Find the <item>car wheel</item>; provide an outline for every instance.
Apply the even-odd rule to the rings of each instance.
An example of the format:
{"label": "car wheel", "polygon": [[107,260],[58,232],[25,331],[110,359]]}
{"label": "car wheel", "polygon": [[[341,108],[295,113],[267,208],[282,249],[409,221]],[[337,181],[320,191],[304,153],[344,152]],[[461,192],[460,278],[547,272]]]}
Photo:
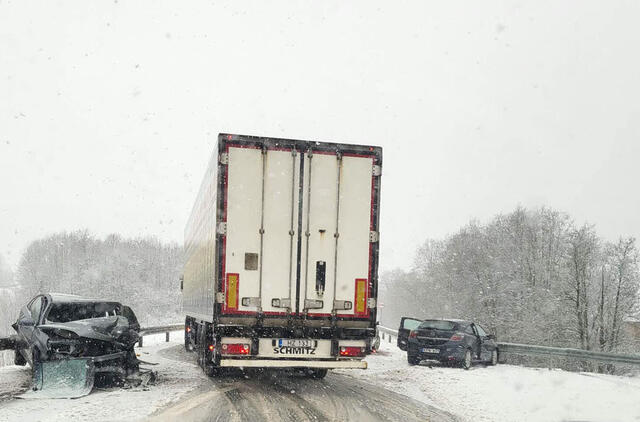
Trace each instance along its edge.
{"label": "car wheel", "polygon": [[23,355],[22,354],[19,350],[15,350],[14,359],[14,364],[20,366],[25,366],[27,362]]}
{"label": "car wheel", "polygon": [[417,365],[420,361],[418,358],[408,353],[407,354],[407,360],[409,365],[414,366],[412,365]]}
{"label": "car wheel", "polygon": [[498,351],[496,348],[494,351],[493,349],[491,356],[491,360],[489,361],[489,365],[494,366],[498,364]]}
{"label": "car wheel", "polygon": [[472,357],[471,350],[467,349],[464,356],[463,360],[461,362],[461,367],[465,369],[466,370],[470,369],[472,365]]}

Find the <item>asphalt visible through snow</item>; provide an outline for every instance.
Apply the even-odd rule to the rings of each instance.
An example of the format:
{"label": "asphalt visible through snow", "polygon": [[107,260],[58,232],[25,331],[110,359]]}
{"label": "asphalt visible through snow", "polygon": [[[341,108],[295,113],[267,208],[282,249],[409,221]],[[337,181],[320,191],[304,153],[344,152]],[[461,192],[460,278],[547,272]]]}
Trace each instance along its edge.
{"label": "asphalt visible through snow", "polygon": [[[169,407],[159,410],[149,418],[154,421],[275,421],[281,422],[310,421],[457,421],[455,416],[410,398],[354,378],[330,372],[324,380],[316,380],[278,370],[241,372],[237,369],[222,376],[211,378],[206,384]],[[183,361],[195,361],[195,356],[184,351],[181,345],[159,351],[163,357]]]}

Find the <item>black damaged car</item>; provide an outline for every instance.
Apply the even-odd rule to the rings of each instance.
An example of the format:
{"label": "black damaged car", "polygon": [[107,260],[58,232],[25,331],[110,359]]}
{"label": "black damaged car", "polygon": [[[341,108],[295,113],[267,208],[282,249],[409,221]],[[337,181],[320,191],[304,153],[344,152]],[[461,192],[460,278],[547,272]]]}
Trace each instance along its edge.
{"label": "black damaged car", "polygon": [[139,362],[134,351],[134,345],[138,342],[140,326],[134,313],[130,308],[118,302],[83,298],[73,295],[51,293],[38,295],[31,300],[21,309],[18,319],[12,326],[17,333],[15,360],[16,365],[25,365],[28,361],[35,370],[43,363],[79,360],[90,361],[93,374],[108,373],[126,376],[139,371]]}
{"label": "black damaged car", "polygon": [[471,321],[455,320],[423,320],[415,329],[411,330],[408,337],[407,357],[409,365],[415,365],[424,360],[434,360],[446,364],[456,364],[466,369],[470,368],[474,362],[483,362],[490,365],[497,365],[499,352],[495,336],[487,333],[480,325]]}

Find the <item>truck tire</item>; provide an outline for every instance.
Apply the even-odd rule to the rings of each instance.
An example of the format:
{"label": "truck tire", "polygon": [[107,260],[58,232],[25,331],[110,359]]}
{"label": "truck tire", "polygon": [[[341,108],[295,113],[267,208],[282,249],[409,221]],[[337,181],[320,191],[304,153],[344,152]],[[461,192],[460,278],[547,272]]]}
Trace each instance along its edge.
{"label": "truck tire", "polygon": [[321,379],[325,378],[328,372],[328,368],[316,368],[309,371],[308,376],[313,379]]}
{"label": "truck tire", "polygon": [[203,367],[203,371],[207,377],[214,377],[219,375],[219,369],[221,369],[216,367],[212,364],[208,363],[205,362],[204,366]]}
{"label": "truck tire", "polygon": [[195,349],[198,355],[198,365],[202,368],[204,373],[209,377],[220,376],[222,368],[214,364],[209,357],[210,352],[208,350],[208,333],[211,329],[210,324],[205,322],[201,325],[193,324],[198,326],[195,330],[197,337],[194,337],[197,339]]}
{"label": "truck tire", "polygon": [[193,337],[194,331],[194,327],[190,318],[186,318],[185,323],[184,337],[184,341],[185,351],[190,352],[194,350]]}

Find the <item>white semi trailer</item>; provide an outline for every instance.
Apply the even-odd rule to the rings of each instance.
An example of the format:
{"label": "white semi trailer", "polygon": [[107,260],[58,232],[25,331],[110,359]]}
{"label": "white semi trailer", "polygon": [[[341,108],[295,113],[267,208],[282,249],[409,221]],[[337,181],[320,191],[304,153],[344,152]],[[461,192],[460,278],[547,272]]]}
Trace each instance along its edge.
{"label": "white semi trailer", "polygon": [[322,378],[330,368],[367,368],[363,359],[370,351],[376,328],[376,301],[378,285],[379,215],[382,151],[381,147],[224,134],[220,134],[185,231],[185,262],[182,283],[186,349],[197,351],[199,363],[210,376],[222,367],[245,367],[303,368],[311,377]]}

